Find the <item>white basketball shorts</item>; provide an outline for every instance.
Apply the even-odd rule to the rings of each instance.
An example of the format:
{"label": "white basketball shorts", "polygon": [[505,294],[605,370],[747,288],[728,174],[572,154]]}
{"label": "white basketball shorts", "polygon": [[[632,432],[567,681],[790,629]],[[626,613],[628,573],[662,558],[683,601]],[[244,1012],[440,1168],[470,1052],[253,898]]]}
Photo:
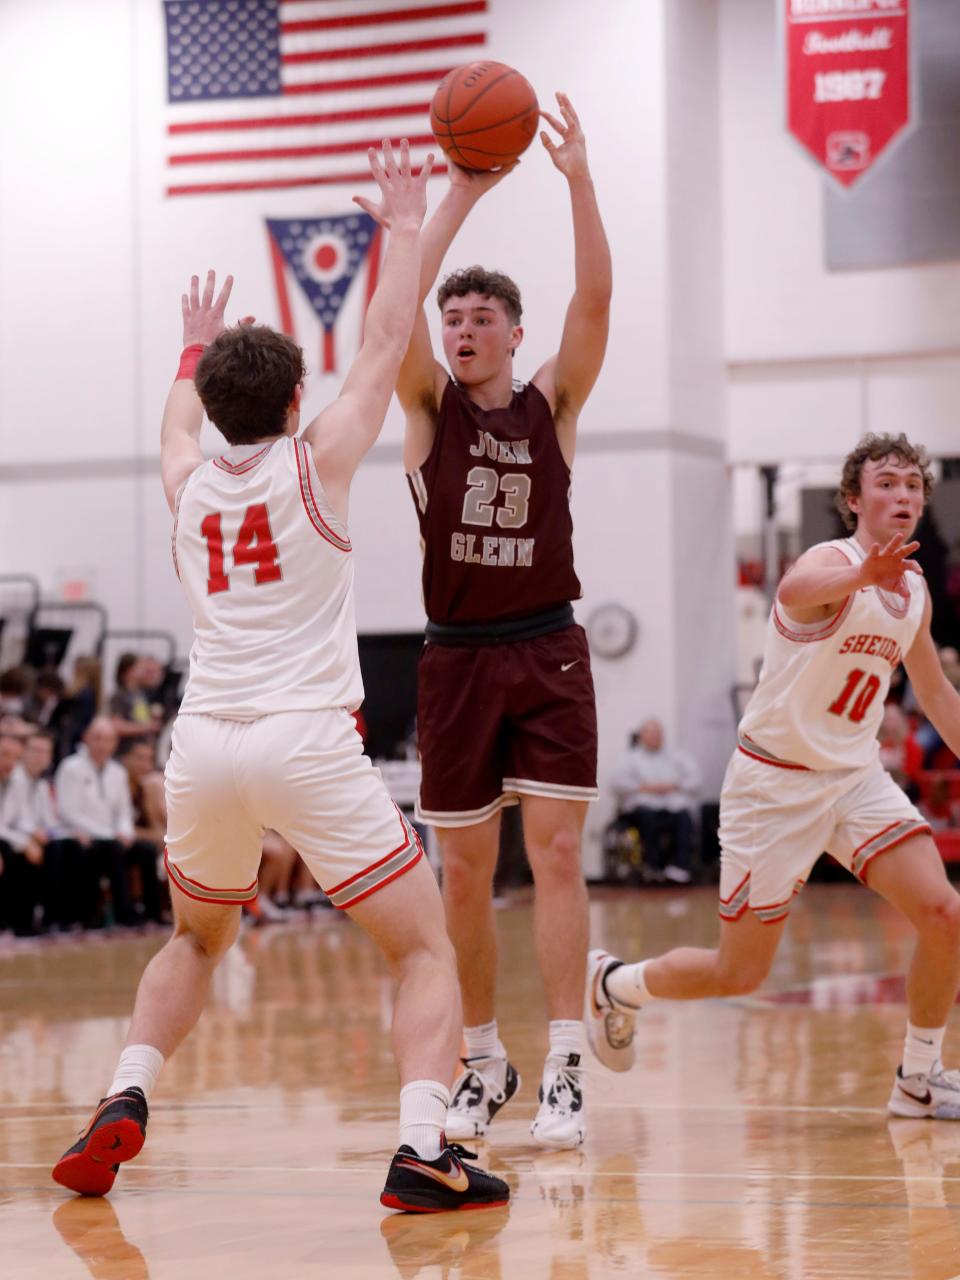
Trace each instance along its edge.
{"label": "white basketball shorts", "polygon": [[378,772],[364,754],[353,717],[344,709],[274,713],[251,721],[233,721],[200,714],[183,714],[176,720],[165,778],[167,811],[166,862],[171,881],[187,896],[203,902],[230,905],[255,899],[264,830],[275,829],[297,850],[335,906],[348,909],[411,868],[423,854],[418,837],[389,796]]}
{"label": "white basketball shorts", "polygon": [[759,761],[738,749],[729,764],[721,793],[720,816],[721,871],[719,912],[722,919],[735,922],[749,907],[762,922],[775,923],[787,916],[793,896],[800,891],[821,853],[828,852],[863,883],[871,860],[912,837],[932,829],[878,761],[858,769],[830,771],[806,770]]}

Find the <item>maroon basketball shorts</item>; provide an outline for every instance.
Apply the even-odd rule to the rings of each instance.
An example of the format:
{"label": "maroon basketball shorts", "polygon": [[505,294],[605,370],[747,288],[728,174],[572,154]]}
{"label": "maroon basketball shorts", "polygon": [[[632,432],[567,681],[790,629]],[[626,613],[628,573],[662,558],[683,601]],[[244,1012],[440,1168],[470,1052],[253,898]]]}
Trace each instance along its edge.
{"label": "maroon basketball shorts", "polygon": [[416,818],[433,825],[451,827],[475,825],[525,795],[580,801],[596,800],[597,732],[595,697],[586,638],[582,627],[576,625],[529,640],[469,647],[427,643],[419,663],[418,739],[423,771]]}

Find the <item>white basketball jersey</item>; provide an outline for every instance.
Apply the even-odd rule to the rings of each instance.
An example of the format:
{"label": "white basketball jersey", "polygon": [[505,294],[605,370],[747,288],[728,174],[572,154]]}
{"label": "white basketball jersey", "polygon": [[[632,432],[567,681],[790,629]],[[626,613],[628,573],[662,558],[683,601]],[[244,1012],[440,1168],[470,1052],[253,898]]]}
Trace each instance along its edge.
{"label": "white basketball jersey", "polygon": [[[847,598],[838,614],[811,624],[795,623],[776,600],[770,614],[761,675],[739,726],[741,749],[762,759],[817,770],[851,769],[867,765],[878,756],[877,735],[892,674],[912,645],[922,618],[926,599],[926,586],[919,575],[906,573],[910,600],[874,587],[863,588]],[[838,549],[855,565],[867,556],[855,538],[820,544]]]}
{"label": "white basketball jersey", "polygon": [[181,713],[203,713],[227,719],[250,720],[269,713],[340,707],[355,709],[363,698],[356,637],[351,543],[322,490],[309,447],[297,438],[283,436],[268,444],[231,447],[224,456],[205,462],[190,475],[177,498],[173,538],[174,563],[192,609],[195,633]]}

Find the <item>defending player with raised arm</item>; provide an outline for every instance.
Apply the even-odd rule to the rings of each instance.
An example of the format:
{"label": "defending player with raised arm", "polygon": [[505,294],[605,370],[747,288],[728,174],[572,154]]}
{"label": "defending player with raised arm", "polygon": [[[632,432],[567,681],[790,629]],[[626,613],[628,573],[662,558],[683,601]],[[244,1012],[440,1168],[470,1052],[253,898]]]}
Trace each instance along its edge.
{"label": "defending player with raised arm", "polygon": [[[264,830],[274,829],[296,848],[335,906],[349,912],[382,949],[398,980],[392,1041],[400,1075],[400,1144],[380,1199],[387,1207],[430,1212],[506,1203],[508,1185],[463,1162],[464,1149],[446,1145],[443,1132],[461,1022],[453,953],[446,936],[440,894],[417,837],[364,754],[351,712],[362,700],[353,599],[353,565],[347,522],[349,484],[358,464],[379,433],[415,314],[429,159],[420,175],[412,174],[405,140],[397,160],[388,141],[369,160],[382,200],[362,204],[390,234],[380,281],[367,313],[364,342],[338,397],[297,437],[304,358],[293,340],[264,326],[223,327],[231,277],[216,298],[212,271],[201,294],[196,276],[182,302],[185,351],[163,417],[161,455],[163,488],[175,516],[173,559],[195,620],[189,675],[164,780],[168,814],[166,859],[175,914],[175,931],[141,978],[130,1031],[112,1082],[87,1129],[55,1166],[54,1179],[81,1194],[102,1195],[111,1189],[119,1164],[139,1154],[145,1135],[148,1096],[165,1061],[187,1035],[201,1013],[215,967],[237,937],[242,903],[255,897]],[[204,409],[231,446],[223,456],[204,462],[197,441]]]}
{"label": "defending player with raised arm", "polygon": [[[575,283],[558,348],[526,385],[514,383],[513,359],[524,337],[519,288],[502,273],[473,266],[446,277],[438,293],[446,368],[434,358],[425,315],[420,311],[396,389],[406,416],[404,461],[424,543],[423,589],[428,622],[419,671],[418,738],[423,768],[417,815],[438,829],[448,927],[458,954],[468,1056],[455,1089],[446,1131],[455,1137],[479,1137],[521,1083],[498,1036],[495,1008],[497,945],[491,901],[502,806],[520,803],[527,851],[535,882],[534,935],[550,1018],[549,1046],[532,1135],[544,1147],[575,1147],[584,1137],[582,987],[588,941],[587,902],[579,851],[587,802],[596,797],[596,712],[588,648],[570,603],[583,594],[574,568],[569,493],[578,417],[601,369],[607,339],[611,284],[610,256],[588,164],[583,130],[567,96],[557,95],[562,119],[544,114],[560,141],[542,132],[543,147],[566,182],[573,216]],[[472,173],[452,167],[448,191],[424,230],[420,298],[428,294],[454,236],[474,204],[507,173]]]}
{"label": "defending player with raised arm", "polygon": [[605,1064],[624,1071],[632,1063],[636,1011],[651,999],[691,999],[751,992],[766,978],[781,939],[792,901],[824,849],[860,880],[888,900],[910,923],[918,936],[907,980],[908,1026],[887,1109],[894,1115],[960,1120],[960,1071],[943,1069],[941,1054],[947,1019],[960,983],[960,897],[950,884],[927,823],[879,762],[877,735],[892,674],[903,661],[919,706],[954,753],[960,756],[960,696],[945,677],[930,633],[931,601],[910,541],[933,485],[924,451],[902,436],[866,436],[845,460],[837,503],[853,536],[809,549],[783,579],[771,612],[761,675],[738,728],[739,743],[725,777],[721,798],[720,942],[716,950],[681,948],[629,966],[600,951],[591,952],[586,997],[591,1045]]}

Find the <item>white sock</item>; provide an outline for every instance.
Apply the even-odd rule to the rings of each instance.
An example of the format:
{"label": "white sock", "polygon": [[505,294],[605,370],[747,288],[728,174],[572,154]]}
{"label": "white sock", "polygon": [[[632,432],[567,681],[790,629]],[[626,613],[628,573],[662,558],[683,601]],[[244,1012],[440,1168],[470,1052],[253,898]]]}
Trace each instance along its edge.
{"label": "white sock", "polygon": [[471,1027],[464,1027],[464,1038],[466,1046],[466,1055],[468,1059],[498,1057],[506,1059],[506,1051],[499,1038],[497,1022],[495,1018],[489,1023]]}
{"label": "white sock", "polygon": [[445,1126],[450,1100],[450,1090],[443,1084],[430,1080],[418,1080],[405,1085],[400,1092],[400,1142],[409,1146],[424,1160],[437,1159],[441,1152],[441,1136]]}
{"label": "white sock", "polygon": [[632,964],[622,964],[606,976],[603,982],[604,989],[611,1000],[627,1009],[635,1009],[641,1007],[654,998],[647,987],[644,978],[644,972],[647,961]]}
{"label": "white sock", "polygon": [[917,1027],[908,1022],[904,1045],[902,1064],[902,1076],[929,1073],[940,1058],[946,1027],[932,1029]]}
{"label": "white sock", "polygon": [[585,1048],[585,1035],[583,1022],[579,1020],[552,1020],[549,1024],[549,1055],[567,1058],[572,1054],[583,1056]]}
{"label": "white sock", "polygon": [[141,1044],[127,1046],[121,1053],[113,1080],[106,1096],[134,1087],[139,1087],[148,1099],[164,1064],[164,1056],[153,1046]]}

